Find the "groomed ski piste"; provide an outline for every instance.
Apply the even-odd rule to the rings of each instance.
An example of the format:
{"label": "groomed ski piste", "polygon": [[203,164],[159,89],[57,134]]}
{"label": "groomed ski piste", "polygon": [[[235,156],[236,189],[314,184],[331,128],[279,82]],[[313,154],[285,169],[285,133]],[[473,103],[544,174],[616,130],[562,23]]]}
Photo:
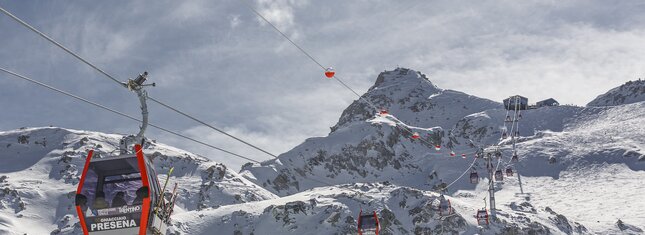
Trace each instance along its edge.
{"label": "groomed ski piste", "polygon": [[[373,112],[359,100],[345,110],[328,136],[311,138],[273,160],[257,164],[247,164],[238,172],[212,160],[147,139],[143,152],[152,158],[161,181],[171,166],[175,169],[170,181],[179,183],[179,195],[170,234],[211,234],[215,231],[227,234],[357,234],[356,221],[359,211],[378,213],[383,234],[642,234],[645,229],[644,202],[638,199],[645,191],[642,180],[645,176],[644,135],[645,102],[641,101],[605,107],[578,107],[570,106],[546,107],[524,111],[517,147],[520,162],[510,163],[510,143],[498,140],[505,113],[500,103],[436,87],[422,74],[406,68],[382,73],[375,84],[363,97],[388,110],[387,116]],[[18,129],[0,132],[0,234],[82,234],[73,206],[75,190],[88,149],[104,154],[116,151],[121,135],[50,127]],[[459,178],[475,159],[469,141],[483,145],[499,143],[505,156],[499,168],[510,166],[522,176],[524,194],[519,193],[517,177],[505,177],[504,181],[495,183],[498,220],[489,226],[478,226],[474,213],[483,207],[488,188],[484,163],[478,159],[473,165],[481,177],[478,184],[470,184],[466,176]],[[440,184],[454,182],[445,192],[455,213],[444,217],[437,212]],[[433,134],[442,132],[441,150],[427,144],[434,143]],[[414,138],[397,124],[418,132],[425,142]],[[614,99],[615,94],[609,93],[596,99]]]}

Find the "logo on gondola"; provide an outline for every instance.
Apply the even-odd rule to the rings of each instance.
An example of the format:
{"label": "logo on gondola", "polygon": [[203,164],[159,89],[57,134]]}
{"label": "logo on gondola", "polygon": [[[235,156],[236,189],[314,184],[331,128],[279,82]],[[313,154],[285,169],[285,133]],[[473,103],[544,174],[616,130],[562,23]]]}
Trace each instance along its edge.
{"label": "logo on gondola", "polygon": [[140,204],[135,206],[125,206],[113,208],[109,208],[97,210],[97,215],[100,216],[105,216],[123,214],[141,212],[141,208]]}
{"label": "logo on gondola", "polygon": [[141,206],[125,206],[118,208],[118,212],[121,213],[129,213],[140,212],[141,210]]}

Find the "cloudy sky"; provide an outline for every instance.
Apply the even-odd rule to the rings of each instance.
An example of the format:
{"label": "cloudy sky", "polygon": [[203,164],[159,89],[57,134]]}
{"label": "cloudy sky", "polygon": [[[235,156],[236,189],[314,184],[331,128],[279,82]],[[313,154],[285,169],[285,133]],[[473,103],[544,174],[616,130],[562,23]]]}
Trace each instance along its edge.
{"label": "cloudy sky", "polygon": [[[437,86],[496,100],[515,94],[523,94],[533,101],[553,97],[565,104],[584,105],[598,95],[625,82],[645,76],[645,1],[538,1],[334,0],[317,0],[119,1],[16,1],[0,0],[0,5],[123,81],[145,71],[150,73],[149,79],[159,85],[148,90],[151,95],[277,154],[287,151],[309,137],[326,135],[341,113],[356,97],[335,82],[325,79],[320,69],[245,6],[243,1],[253,6],[326,66],[333,66],[349,85],[361,94],[371,86],[379,72],[401,66],[418,70],[428,75]],[[124,89],[4,15],[0,15],[0,67],[12,70],[138,117],[138,102],[135,95]],[[0,78],[0,131],[27,126],[56,126],[116,133],[136,133],[138,124],[1,73]],[[190,136],[259,160],[271,158],[156,105],[150,104],[151,121]],[[149,137],[224,162],[237,170],[244,161],[150,128]]]}

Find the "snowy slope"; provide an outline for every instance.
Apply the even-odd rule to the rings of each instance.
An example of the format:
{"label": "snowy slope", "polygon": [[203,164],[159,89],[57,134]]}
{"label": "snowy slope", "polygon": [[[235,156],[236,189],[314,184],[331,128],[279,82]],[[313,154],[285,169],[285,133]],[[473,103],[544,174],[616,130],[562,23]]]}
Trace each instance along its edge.
{"label": "snowy slope", "polygon": [[[355,234],[358,213],[362,208],[365,213],[371,213],[375,210],[379,212],[382,229],[386,233],[395,233],[419,231],[439,231],[440,227],[439,214],[434,208],[438,203],[438,195],[428,194],[413,189],[397,187],[390,185],[371,184],[367,185],[345,185],[338,187],[325,187],[277,199],[245,204],[241,206],[225,206],[217,209],[205,210],[198,213],[187,213],[178,215],[177,220],[182,221],[179,227],[189,234],[202,234],[206,231],[221,231],[225,234]],[[446,219],[444,226],[444,231],[467,231],[466,223],[460,215],[456,214]]]}
{"label": "snowy slope", "polygon": [[[107,134],[58,128],[25,128],[18,130],[0,132],[0,190],[0,234],[22,234],[79,233],[78,221],[73,206],[75,191],[88,149],[95,149],[96,153],[106,156],[118,146],[121,135]],[[181,187],[177,210],[181,212],[246,202],[276,198],[276,196],[241,177],[235,172],[223,165],[172,147],[156,143],[149,143],[144,150],[145,154],[152,157],[158,174],[166,174],[171,166],[175,168],[171,182],[177,182]],[[19,139],[25,140],[19,144]]]}
{"label": "snowy slope", "polygon": [[629,104],[638,102],[645,101],[645,80],[640,79],[635,81],[630,81],[599,96],[595,99],[590,102],[587,106],[611,106],[616,105]]}
{"label": "snowy slope", "polygon": [[[499,103],[471,96],[460,92],[443,90],[433,85],[420,73],[405,68],[380,73],[375,84],[363,97],[388,110],[391,115],[381,116],[366,103],[358,100],[347,108],[328,136],[308,139],[302,144],[272,160],[259,164],[248,164],[242,168],[242,175],[279,195],[297,195],[303,191],[323,186],[359,182],[383,182],[428,191],[438,189],[440,185],[457,179],[447,192],[470,205],[482,205],[481,199],[486,197],[486,179],[482,179],[478,185],[473,185],[460,175],[473,161],[474,144],[483,146],[500,143],[505,157],[495,166],[499,169],[510,167],[521,172],[528,195],[515,196],[519,189],[518,179],[514,177],[496,184],[501,195],[497,207],[507,215],[506,222],[519,224],[525,228],[535,222],[557,233],[609,233],[621,231],[616,224],[618,219],[637,230],[645,223],[635,209],[622,212],[621,206],[624,202],[614,202],[608,209],[586,204],[585,210],[578,209],[575,202],[602,203],[581,193],[573,200],[566,200],[568,192],[585,192],[585,185],[612,185],[602,189],[603,195],[592,194],[594,197],[607,199],[607,195],[617,195],[628,189],[636,193],[618,197],[624,200],[639,194],[645,194],[645,187],[628,188],[627,184],[617,186],[602,182],[589,183],[579,178],[616,167],[626,170],[620,173],[625,182],[638,182],[642,170],[642,138],[645,130],[641,129],[645,108],[642,103],[605,108],[589,108],[570,106],[546,107],[524,111],[520,126],[519,150],[520,163],[509,163],[511,153],[509,141],[500,142],[501,129],[506,112]],[[424,141],[412,139],[409,132],[396,127],[399,119],[414,131],[419,132]],[[586,215],[591,213],[603,214],[605,210],[617,211],[612,219]],[[486,169],[482,161],[474,163],[474,168],[482,174]],[[622,140],[610,145],[600,136]],[[439,151],[434,150],[433,145],[441,143],[442,147]],[[450,157],[450,151],[456,152],[457,157]],[[552,204],[540,198],[551,198]],[[475,207],[470,207],[469,213],[474,213]],[[462,153],[466,154],[466,159],[459,157]],[[550,183],[542,186],[536,182]],[[596,177],[597,182],[604,179]],[[587,231],[586,225],[593,229]]]}
{"label": "snowy slope", "polygon": [[[642,234],[645,229],[645,217],[642,212],[645,203],[640,199],[645,192],[642,180],[645,175],[645,132],[645,102],[637,103],[606,108],[586,108],[577,112],[574,118],[570,119],[561,132],[543,132],[536,136],[522,139],[518,146],[520,158],[519,164],[509,164],[521,173],[525,189],[528,194],[520,196],[515,194],[519,191],[518,178],[512,178],[499,185],[498,201],[502,202],[508,207],[511,202],[519,203],[525,201],[542,208],[549,207],[584,225],[590,232],[602,234]],[[505,150],[509,152],[510,147],[506,145]],[[619,219],[624,226],[618,226]]]}
{"label": "snowy slope", "polygon": [[[381,225],[381,234],[490,234],[494,233],[505,234],[549,234],[549,232],[560,233],[560,229],[555,224],[543,219],[557,212],[542,210],[528,215],[520,211],[500,211],[500,219],[506,221],[485,229],[476,225],[475,219],[469,213],[479,207],[464,202],[458,198],[446,197],[451,201],[455,212],[447,215],[438,213],[439,195],[435,193],[387,184],[352,184],[332,187],[322,187],[278,199],[228,206],[196,212],[183,213],[176,216],[179,231],[189,234],[206,234],[210,231],[218,231],[222,234],[357,234],[356,224],[359,211],[368,212],[377,211]],[[584,231],[583,227],[573,222],[567,222],[566,226],[577,227],[580,231]],[[539,222],[526,222],[534,219]],[[523,207],[530,207],[526,202]]]}

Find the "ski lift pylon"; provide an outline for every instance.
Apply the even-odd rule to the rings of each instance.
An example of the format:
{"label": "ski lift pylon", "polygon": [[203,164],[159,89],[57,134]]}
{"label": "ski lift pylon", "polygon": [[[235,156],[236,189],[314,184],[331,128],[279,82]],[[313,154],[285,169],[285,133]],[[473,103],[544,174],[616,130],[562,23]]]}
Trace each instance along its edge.
{"label": "ski lift pylon", "polygon": [[510,167],[506,169],[506,175],[509,176],[513,176],[513,172],[512,167],[511,169]]}
{"label": "ski lift pylon", "polygon": [[328,67],[325,71],[325,75],[326,77],[331,79],[332,78],[335,76],[335,71],[332,67]]}
{"label": "ski lift pylon", "polygon": [[362,208],[359,213],[358,224],[358,234],[361,235],[377,235],[379,234],[380,226],[378,218],[376,211],[373,211],[373,213],[363,215],[362,212]]}

